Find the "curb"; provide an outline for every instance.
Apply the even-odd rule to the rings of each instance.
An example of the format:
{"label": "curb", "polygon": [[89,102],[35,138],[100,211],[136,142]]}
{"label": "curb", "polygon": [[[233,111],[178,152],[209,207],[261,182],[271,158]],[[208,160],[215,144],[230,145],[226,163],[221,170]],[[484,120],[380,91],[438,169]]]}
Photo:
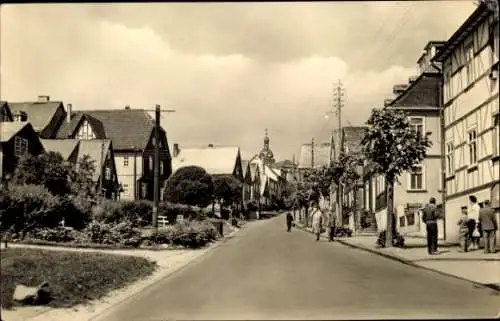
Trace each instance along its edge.
{"label": "curb", "polygon": [[[474,285],[483,287],[495,290],[500,292],[500,285],[492,284],[485,284],[478,282],[462,277],[444,272],[440,270],[435,269],[423,266],[406,259],[402,258],[398,256],[385,253],[369,248],[353,244],[340,239],[336,239],[336,241],[346,246],[357,249],[374,254],[389,259],[414,267],[424,270],[431,271],[439,274],[445,276],[451,277],[474,284]],[[296,227],[302,230],[310,233],[312,233],[301,226]],[[321,235],[320,237],[326,238],[325,236]]]}

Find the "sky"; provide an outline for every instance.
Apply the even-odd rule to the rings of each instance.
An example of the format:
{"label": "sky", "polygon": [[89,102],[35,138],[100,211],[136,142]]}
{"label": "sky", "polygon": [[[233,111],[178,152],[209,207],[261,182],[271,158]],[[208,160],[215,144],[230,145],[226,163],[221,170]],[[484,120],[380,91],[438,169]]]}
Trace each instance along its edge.
{"label": "sky", "polygon": [[459,1],[345,2],[215,3],[87,4],[39,4],[1,5],[0,10],[0,33],[1,99],[9,101],[31,101],[43,94],[72,105],[74,110],[138,108],[152,109],[157,103],[165,109],[175,109],[176,113],[165,113],[161,119],[170,144],[177,143],[181,146],[240,145],[244,159],[262,149],[265,128],[269,130],[271,148],[278,160],[299,158],[300,145],[312,141],[327,141],[332,129],[338,125],[334,115],[325,119],[325,113],[332,109],[332,92],[340,79],[344,90],[343,125],[359,126],[364,124],[372,108],[382,106],[384,99],[391,97],[394,84],[407,83],[409,77],[416,74],[416,62],[429,40],[447,40],[475,9],[474,1]]}

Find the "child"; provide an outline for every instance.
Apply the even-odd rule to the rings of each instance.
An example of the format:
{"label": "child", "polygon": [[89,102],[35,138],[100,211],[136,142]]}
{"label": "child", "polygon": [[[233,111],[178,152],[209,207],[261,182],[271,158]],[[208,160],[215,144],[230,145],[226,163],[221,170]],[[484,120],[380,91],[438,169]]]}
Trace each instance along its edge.
{"label": "child", "polygon": [[459,252],[468,252],[469,242],[470,234],[469,236],[468,218],[467,211],[467,207],[463,206],[461,209],[462,216],[458,222],[459,228],[459,234],[460,248]]}

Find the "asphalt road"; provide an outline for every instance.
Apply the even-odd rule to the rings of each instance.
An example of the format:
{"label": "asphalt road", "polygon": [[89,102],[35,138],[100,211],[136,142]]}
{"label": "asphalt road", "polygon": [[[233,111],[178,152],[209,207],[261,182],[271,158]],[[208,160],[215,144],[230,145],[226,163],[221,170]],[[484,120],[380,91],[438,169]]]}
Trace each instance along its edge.
{"label": "asphalt road", "polygon": [[102,316],[98,320],[115,321],[162,320],[173,319],[179,320],[266,319],[346,319],[411,318],[496,317],[500,310],[500,297],[498,292],[429,271],[423,270],[336,243],[329,243],[324,240],[316,242],[311,234],[298,230],[287,233],[284,226],[285,217],[281,216],[275,219],[250,223],[234,237],[183,269]]}

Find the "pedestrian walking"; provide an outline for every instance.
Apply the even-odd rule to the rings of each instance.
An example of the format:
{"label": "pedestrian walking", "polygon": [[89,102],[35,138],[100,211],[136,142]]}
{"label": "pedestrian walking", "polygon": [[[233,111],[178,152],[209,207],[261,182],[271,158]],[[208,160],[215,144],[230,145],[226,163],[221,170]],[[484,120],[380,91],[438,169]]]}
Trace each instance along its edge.
{"label": "pedestrian walking", "polygon": [[423,221],[426,225],[427,239],[427,247],[429,255],[438,254],[438,233],[437,222],[438,216],[436,204],[436,199],[433,197],[431,197],[428,204],[424,207],[423,212],[423,218],[422,216]]}
{"label": "pedestrian walking", "polygon": [[484,244],[485,242],[484,251],[486,253],[495,253],[495,240],[496,232],[498,229],[498,223],[493,209],[491,208],[489,200],[485,200],[483,208],[479,211],[479,221],[481,225],[481,228],[484,234]]}
{"label": "pedestrian walking", "polygon": [[311,203],[312,215],[312,226],[313,232],[316,236],[316,241],[319,241],[322,230],[323,218],[323,214],[320,209],[317,201],[313,200]]}
{"label": "pedestrian walking", "polygon": [[329,242],[333,242],[334,240],[336,230],[337,222],[335,213],[332,211],[330,211],[329,214],[329,219],[328,223],[329,229]]}
{"label": "pedestrian walking", "polygon": [[292,225],[293,221],[293,217],[291,213],[289,211],[286,215],[287,232],[291,232]]}
{"label": "pedestrian walking", "polygon": [[459,228],[459,234],[460,252],[468,252],[470,238],[469,234],[468,221],[469,221],[467,213],[467,206],[463,206],[461,209],[461,215],[462,215],[458,222]]}
{"label": "pedestrian walking", "polygon": [[480,208],[477,202],[477,198],[472,194],[469,198],[470,203],[468,211],[468,216],[469,220],[468,225],[469,229],[469,233],[471,240],[472,250],[476,250],[479,249],[479,241],[481,235],[479,229],[479,214]]}

